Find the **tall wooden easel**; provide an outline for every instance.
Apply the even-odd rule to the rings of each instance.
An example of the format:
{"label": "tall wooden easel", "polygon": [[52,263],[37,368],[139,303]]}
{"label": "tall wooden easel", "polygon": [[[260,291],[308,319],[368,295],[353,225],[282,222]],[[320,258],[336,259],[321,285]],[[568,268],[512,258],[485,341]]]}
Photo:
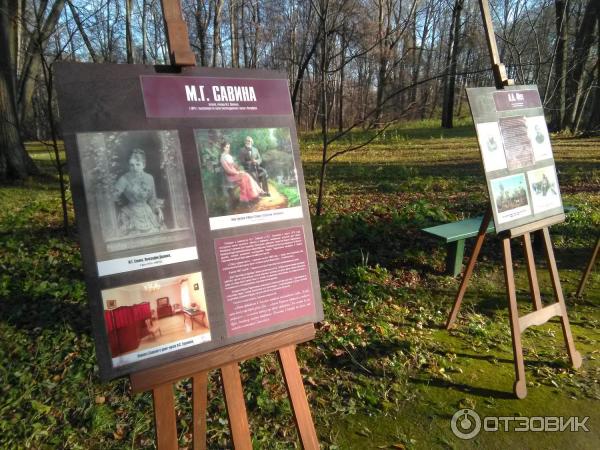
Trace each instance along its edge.
{"label": "tall wooden easel", "polygon": [[[238,450],[252,450],[252,445],[238,363],[245,360],[270,353],[277,352],[288,394],[290,398],[294,417],[303,449],[314,450],[320,448],[303,384],[295,352],[296,345],[315,338],[314,324],[306,324],[231,345],[155,368],[130,374],[132,392],[152,391],[153,398],[157,446],[159,450],[178,450],[178,444],[173,384],[184,378],[192,378],[193,450],[206,450],[206,421],[208,382],[208,371],[215,369],[220,369],[233,447]],[[195,66],[195,58],[189,43],[186,24],[183,19],[179,0],[161,0],[165,22],[171,64],[175,67]]]}
{"label": "tall wooden easel", "polygon": [[230,428],[234,448],[238,450],[251,450],[252,446],[238,363],[244,360],[274,352],[277,352],[285,383],[291,402],[295,421],[303,448],[309,450],[319,449],[319,445],[310,410],[304,389],[295,351],[295,345],[315,338],[314,326],[310,324],[291,328],[221,348],[163,366],[134,373],[130,377],[133,392],[143,392],[151,389],[153,396],[157,446],[159,450],[178,450],[176,418],[173,389],[173,383],[185,378],[192,378],[193,429],[193,450],[206,450],[206,420],[208,372],[214,369],[220,369]]}
{"label": "tall wooden easel", "polygon": [[[521,340],[521,334],[531,325],[542,325],[555,316],[560,317],[563,334],[571,364],[575,368],[580,367],[582,362],[581,354],[575,349],[555,258],[548,228],[552,225],[564,221],[564,213],[529,224],[508,230],[502,238],[505,280],[508,296],[509,312],[516,380],[513,387],[514,394],[521,399],[527,395],[523,354]],[[511,250],[511,240],[518,237],[523,239],[527,269],[534,311],[519,318]],[[530,234],[534,232],[538,233],[542,238],[554,293],[557,301],[553,304],[545,307],[542,304]],[[497,90],[514,84],[513,80],[508,79],[505,66],[500,62],[489,7],[488,0],[479,0],[487,42]],[[484,240],[492,212],[490,207],[485,214],[480,227],[473,252],[466,266],[454,304],[445,327],[450,330],[454,323]]]}

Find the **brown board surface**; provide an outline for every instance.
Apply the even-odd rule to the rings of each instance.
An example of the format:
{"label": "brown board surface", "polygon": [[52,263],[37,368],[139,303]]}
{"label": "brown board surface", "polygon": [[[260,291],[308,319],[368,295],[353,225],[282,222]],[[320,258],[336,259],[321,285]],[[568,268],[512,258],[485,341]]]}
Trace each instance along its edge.
{"label": "brown board surface", "polygon": [[280,73],[258,70],[186,68],[180,73],[159,72],[152,66],[101,64],[59,63],[55,65],[62,130],[65,143],[101,377],[109,379],[294,326],[321,320],[323,315],[310,218],[287,79]]}

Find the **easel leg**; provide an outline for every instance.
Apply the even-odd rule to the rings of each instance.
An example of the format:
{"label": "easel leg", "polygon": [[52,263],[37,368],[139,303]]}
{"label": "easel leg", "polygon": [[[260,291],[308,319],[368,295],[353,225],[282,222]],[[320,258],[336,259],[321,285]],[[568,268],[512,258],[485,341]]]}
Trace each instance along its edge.
{"label": "easel leg", "polygon": [[520,399],[525,398],[527,394],[524,363],[521,340],[521,335],[516,297],[516,292],[511,251],[510,242],[510,238],[503,238],[504,265],[505,279],[508,294],[509,308],[509,315],[512,338],[516,380],[513,387],[514,394]]}
{"label": "easel leg", "polygon": [[539,286],[533,253],[530,233],[525,233],[523,236],[524,248],[530,287],[530,291],[532,296],[533,304],[535,310],[539,310],[542,309],[541,297],[540,293]]}
{"label": "easel leg", "polygon": [[206,421],[207,406],[208,384],[208,372],[200,372],[192,377],[192,384],[193,396],[192,400],[193,410],[193,450],[206,450],[206,432],[207,428]]}
{"label": "easel leg", "polygon": [[178,445],[176,423],[173,389],[172,384],[168,383],[154,388],[152,392],[153,396],[155,420],[157,448],[161,450],[178,450]]}
{"label": "easel leg", "polygon": [[489,208],[483,217],[473,252],[468,262],[452,309],[446,324],[446,329],[450,329],[453,325],[459,312],[461,303],[465,293],[476,262],[484,241],[487,230],[491,217],[491,211]]}
{"label": "easel leg", "polygon": [[305,450],[315,450],[319,449],[319,444],[307,399],[302,380],[295,352],[295,345],[283,347],[278,350],[279,359],[287,389],[292,405],[294,413],[294,417],[301,441],[302,445]]}
{"label": "easel leg", "polygon": [[579,297],[582,295],[583,289],[591,273],[596,261],[600,248],[600,236],[596,242],[595,249],[594,249],[591,257],[585,270],[579,285],[576,295]]}
{"label": "easel leg", "polygon": [[247,416],[238,364],[234,362],[221,367],[222,380],[225,397],[228,416],[229,424],[235,450],[252,450],[252,447]]}
{"label": "easel leg", "polygon": [[579,368],[582,363],[582,358],[580,354],[575,348],[568,318],[558,271],[548,228],[543,228],[543,234],[545,246],[545,250],[548,266],[550,272],[553,289],[557,300],[560,305],[561,311],[561,322],[564,338],[571,363],[574,368]]}

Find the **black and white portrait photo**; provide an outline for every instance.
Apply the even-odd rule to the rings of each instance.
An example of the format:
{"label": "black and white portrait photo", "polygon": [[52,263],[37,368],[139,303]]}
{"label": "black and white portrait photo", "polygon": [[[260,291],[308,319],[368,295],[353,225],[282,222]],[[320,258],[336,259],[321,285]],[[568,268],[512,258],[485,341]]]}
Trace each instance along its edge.
{"label": "black and white portrait photo", "polygon": [[92,237],[100,275],[120,272],[193,259],[197,258],[186,184],[178,135],[176,131],[127,131],[122,132],[84,133],[77,135],[77,139],[84,181],[86,201],[92,228]]}

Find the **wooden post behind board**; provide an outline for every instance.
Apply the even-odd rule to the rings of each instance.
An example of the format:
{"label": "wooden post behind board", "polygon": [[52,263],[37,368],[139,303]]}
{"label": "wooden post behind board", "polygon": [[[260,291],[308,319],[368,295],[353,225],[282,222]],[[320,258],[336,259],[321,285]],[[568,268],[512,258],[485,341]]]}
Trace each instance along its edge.
{"label": "wooden post behind board", "polygon": [[179,0],[161,0],[161,3],[167,36],[167,43],[169,50],[170,62],[173,67],[195,66],[196,62],[195,56],[191,48],[188,35],[187,25],[183,17],[181,6]]}
{"label": "wooden post behind board", "polygon": [[[573,368],[581,367],[582,358],[575,348],[568,319],[567,312],[548,228],[553,224],[564,221],[564,213],[529,224],[514,228],[505,233],[502,240],[504,259],[504,270],[508,301],[515,371],[514,394],[521,399],[527,395],[524,360],[520,335],[531,325],[542,325],[555,316],[559,316],[568,354]],[[520,317],[518,311],[511,247],[511,240],[522,236],[532,301],[534,311]],[[554,304],[544,307],[542,303],[531,241],[531,232],[537,232],[543,239],[547,263],[556,300]],[[500,62],[489,8],[488,0],[479,0],[480,7],[497,90],[514,84],[513,80],[508,79],[504,65]],[[483,218],[474,249],[466,267],[454,304],[447,321],[446,328],[451,328],[455,321],[470,278],[483,243],[492,213],[491,206]]]}
{"label": "wooden post behind board", "polygon": [[[233,447],[239,450],[253,450],[238,363],[248,359],[277,351],[284,380],[291,402],[293,414],[302,446],[306,450],[317,450],[319,445],[297,360],[295,350],[296,345],[314,338],[315,332],[313,323],[290,328],[224,347],[158,367],[130,374],[130,379],[133,393],[152,390],[157,444],[158,450],[175,450],[179,448],[178,441],[173,384],[184,378],[192,378],[193,450],[206,450],[208,374],[210,370],[220,369]],[[190,47],[186,24],[183,18],[179,0],[161,0],[165,23],[171,65],[178,68],[196,65],[195,57]]]}

